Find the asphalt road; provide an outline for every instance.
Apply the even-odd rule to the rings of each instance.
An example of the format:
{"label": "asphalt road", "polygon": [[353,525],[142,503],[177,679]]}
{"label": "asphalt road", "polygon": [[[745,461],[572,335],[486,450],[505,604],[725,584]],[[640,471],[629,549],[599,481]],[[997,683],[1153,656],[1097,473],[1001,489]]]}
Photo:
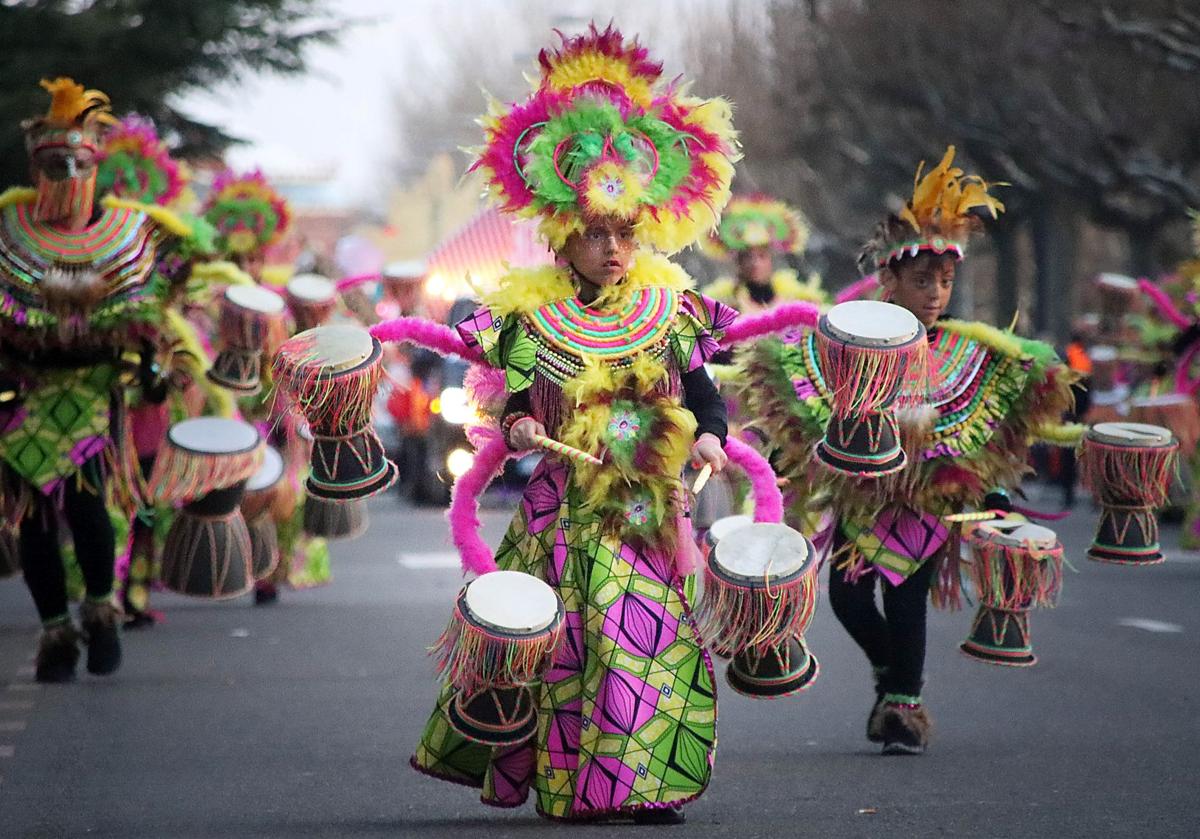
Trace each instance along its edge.
{"label": "asphalt road", "polygon": [[[279,605],[259,609],[244,599],[217,605],[158,595],[168,621],[152,630],[126,633],[126,665],[115,677],[52,687],[32,683],[35,616],[20,581],[0,582],[0,837],[118,836],[122,837],[523,836],[580,830],[586,837],[624,834],[631,826],[561,827],[538,820],[531,807],[498,811],[479,805],[474,791],[418,776],[407,762],[436,690],[425,648],[441,630],[460,580],[439,513],[404,509],[389,497],[372,503],[372,528],[362,539],[335,546],[335,581],[322,589],[286,593]],[[1069,574],[1060,607],[1033,615],[1038,666],[1023,670],[985,666],[957,653],[971,614],[937,614],[932,618],[926,700],[936,723],[936,741],[924,758],[880,758],[862,734],[871,697],[866,665],[823,602],[808,638],[823,667],[819,682],[799,697],[760,703],[721,690],[718,756],[713,784],[671,835],[717,837],[989,836],[994,837],[1198,836],[1199,725],[1200,557],[1179,555],[1152,569],[1103,566],[1082,559],[1092,518],[1086,509],[1057,526],[1079,573]],[[495,542],[508,515],[489,514],[487,530]]]}

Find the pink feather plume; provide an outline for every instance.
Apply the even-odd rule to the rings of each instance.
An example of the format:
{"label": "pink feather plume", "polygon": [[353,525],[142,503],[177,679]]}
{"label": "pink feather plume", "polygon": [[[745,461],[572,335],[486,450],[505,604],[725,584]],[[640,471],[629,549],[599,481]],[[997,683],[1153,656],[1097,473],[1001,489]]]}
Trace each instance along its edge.
{"label": "pink feather plume", "polygon": [[471,468],[456,480],[451,493],[451,503],[447,515],[450,526],[452,542],[459,551],[464,571],[482,575],[498,569],[491,550],[479,534],[481,523],[478,516],[478,499],[512,454],[498,429],[491,427],[470,428],[469,436],[477,448]]}
{"label": "pink feather plume", "polygon": [[792,301],[783,303],[760,314],[739,316],[729,327],[722,338],[721,345],[727,348],[731,345],[772,333],[798,327],[815,327],[819,317],[819,309],[815,304],[801,301]]}
{"label": "pink feather plume", "polygon": [[1189,328],[1193,322],[1185,314],[1178,309],[1164,290],[1148,280],[1143,278],[1138,280],[1138,286],[1142,293],[1149,297],[1164,318],[1171,322],[1174,326],[1182,330]]}
{"label": "pink feather plume", "polygon": [[402,317],[379,323],[370,328],[370,334],[382,342],[408,342],[426,347],[444,355],[456,355],[478,363],[483,361],[482,355],[476,350],[469,348],[454,329],[424,318],[414,317]]}
{"label": "pink feather plume", "polygon": [[359,275],[342,278],[335,283],[335,288],[339,293],[344,292],[367,282],[379,279],[378,273],[369,273],[367,274]]}
{"label": "pink feather plume", "polygon": [[751,446],[730,435],[727,439],[724,449],[730,461],[743,471],[749,480],[754,504],[754,518],[755,522],[778,523],[783,521],[783,497],[776,480],[776,476],[769,462]]}
{"label": "pink feather plume", "polygon": [[839,304],[854,300],[867,299],[881,287],[875,274],[870,274],[845,288],[836,295],[835,302]]}

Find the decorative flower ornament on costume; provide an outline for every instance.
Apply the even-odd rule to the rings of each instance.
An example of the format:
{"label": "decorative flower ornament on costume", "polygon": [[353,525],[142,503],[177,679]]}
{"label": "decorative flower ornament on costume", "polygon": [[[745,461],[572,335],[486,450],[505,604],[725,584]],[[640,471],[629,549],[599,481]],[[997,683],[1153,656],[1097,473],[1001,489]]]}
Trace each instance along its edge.
{"label": "decorative flower ornament on costume", "polygon": [[638,243],[669,253],[690,245],[714,227],[727,200],[738,148],[727,101],[686,96],[679,84],[661,82],[662,69],[635,40],[628,42],[611,26],[600,33],[593,24],[585,35],[564,39],[559,49],[540,51],[541,78],[526,102],[506,105],[494,99],[482,121],[486,139],[471,170],[483,172],[490,192],[502,209],[527,217],[541,216],[541,232],[557,250],[572,232],[583,230],[583,220],[590,216],[615,216],[634,222]]}
{"label": "decorative flower ornament on costume", "polygon": [[185,167],[171,158],[166,144],[159,138],[152,122],[136,114],[130,114],[120,121],[108,135],[101,150],[97,184],[100,191],[122,198],[168,206],[180,196],[188,181]]}
{"label": "decorative flower ornament on costume", "polygon": [[769,247],[773,252],[781,254],[798,254],[804,251],[809,235],[809,227],[799,211],[783,202],[763,194],[753,194],[733,197],[722,213],[719,225],[708,240],[708,248],[714,255],[729,258],[736,252],[755,247]]}
{"label": "decorative flower ornament on costume", "polygon": [[878,225],[872,238],[863,249],[859,262],[864,271],[885,266],[894,260],[927,251],[939,254],[952,253],[960,260],[964,257],[967,238],[982,228],[982,220],[973,210],[983,208],[994,218],[1005,209],[1003,204],[988,193],[989,184],[977,175],[965,175],[962,169],[952,166],[956,147],[949,146],[939,164],[923,176],[924,162],[919,166],[914,179],[914,189],[912,197],[898,214],[891,214]]}
{"label": "decorative flower ornament on costume", "polygon": [[217,230],[217,245],[224,254],[245,255],[260,251],[279,241],[290,225],[290,212],[287,202],[268,182],[259,170],[239,176],[227,171],[217,177],[204,207],[204,215]]}

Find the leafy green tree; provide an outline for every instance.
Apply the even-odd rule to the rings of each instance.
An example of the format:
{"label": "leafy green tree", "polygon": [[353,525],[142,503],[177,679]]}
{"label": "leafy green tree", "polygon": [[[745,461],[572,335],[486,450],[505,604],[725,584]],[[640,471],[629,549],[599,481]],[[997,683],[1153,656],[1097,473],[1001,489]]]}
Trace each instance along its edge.
{"label": "leafy green tree", "polygon": [[151,116],[183,157],[194,157],[217,153],[235,139],[226,129],[192,119],[174,104],[175,95],[258,72],[295,73],[305,70],[305,47],[332,41],[346,22],[338,15],[326,11],[326,0],[0,0],[0,185],[26,182],[27,166],[18,125],[21,119],[43,112],[49,102],[37,83],[43,77],[70,76],[86,86],[109,93],[116,113],[135,111]]}

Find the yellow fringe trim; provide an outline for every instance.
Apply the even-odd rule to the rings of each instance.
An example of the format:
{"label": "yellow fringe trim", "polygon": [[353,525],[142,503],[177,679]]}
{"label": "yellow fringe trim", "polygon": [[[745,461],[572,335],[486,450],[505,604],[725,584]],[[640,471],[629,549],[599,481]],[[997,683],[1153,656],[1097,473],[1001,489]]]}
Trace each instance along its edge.
{"label": "yellow fringe trim", "polygon": [[976,341],[996,351],[1012,358],[1023,358],[1028,355],[1023,348],[1019,340],[1011,333],[980,322],[965,322],[960,320],[951,319],[938,322],[939,326],[955,333]]}
{"label": "yellow fringe trim", "polygon": [[35,200],[37,194],[35,188],[25,187],[10,187],[0,194],[0,210],[12,205],[19,204],[30,203]]}
{"label": "yellow fringe trim", "polygon": [[207,285],[219,284],[226,285],[239,285],[254,286],[255,282],[251,276],[231,262],[225,261],[214,261],[196,264],[193,268],[191,274],[191,279]]}
{"label": "yellow fringe trim", "polygon": [[115,209],[127,209],[142,212],[175,236],[184,237],[191,235],[192,231],[192,226],[176,213],[162,206],[118,198],[112,195],[106,195],[101,202],[103,207]]}
{"label": "yellow fringe trim", "polygon": [[[482,301],[498,318],[514,313],[527,314],[547,304],[573,296],[575,291],[567,270],[554,266],[544,266],[535,268],[513,269],[501,279],[497,290],[483,296]],[[624,294],[635,289],[653,287],[665,288],[680,292],[692,289],[695,283],[687,272],[664,256],[648,251],[639,251],[634,258],[626,278],[615,290],[615,294]]]}
{"label": "yellow fringe trim", "polygon": [[207,401],[216,415],[222,417],[233,417],[237,407],[231,393],[227,390],[211,382],[205,374],[208,366],[208,359],[194,327],[187,319],[174,309],[168,308],[165,313],[167,325],[171,334],[182,346],[185,354],[180,366],[204,392]]}
{"label": "yellow fringe trim", "polygon": [[1086,425],[1080,424],[1046,423],[1033,430],[1033,436],[1040,441],[1069,447],[1078,445],[1082,440],[1087,429]]}

